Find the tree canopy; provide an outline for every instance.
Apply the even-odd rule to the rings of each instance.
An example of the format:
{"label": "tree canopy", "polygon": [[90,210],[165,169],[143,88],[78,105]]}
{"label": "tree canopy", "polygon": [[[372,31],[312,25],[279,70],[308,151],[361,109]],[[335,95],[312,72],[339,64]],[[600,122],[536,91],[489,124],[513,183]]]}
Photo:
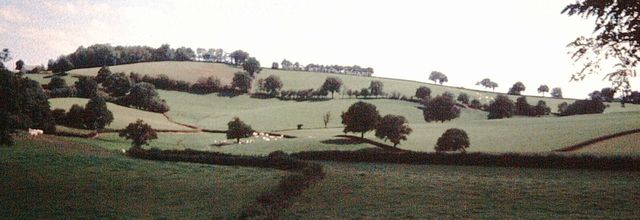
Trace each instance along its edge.
{"label": "tree canopy", "polygon": [[521,82],[516,82],[509,90],[508,94],[511,95],[521,95],[521,92],[525,90],[526,89],[525,85]]}
{"label": "tree canopy", "polygon": [[362,138],[364,135],[364,133],[375,129],[378,124],[380,120],[380,116],[377,109],[375,105],[360,101],[351,105],[346,112],[343,112],[341,116],[342,118],[342,122],[345,126],[344,131],[345,133],[350,132],[360,132]]}
{"label": "tree canopy", "polygon": [[434,121],[439,122],[449,121],[452,119],[459,117],[460,113],[460,109],[456,105],[456,103],[452,96],[442,94],[434,98],[429,100],[424,107],[423,114],[425,121],[429,122]]}
{"label": "tree canopy", "polygon": [[248,58],[242,65],[244,70],[252,77],[256,77],[254,76],[259,73],[262,69],[260,65],[260,63],[256,58],[252,57]]}
{"label": "tree canopy", "polygon": [[103,98],[99,96],[95,96],[89,100],[85,107],[85,126],[90,129],[98,130],[103,129],[113,121],[113,116],[112,111],[108,110],[106,102]]}
{"label": "tree canopy", "polygon": [[236,139],[238,143],[239,141],[240,143],[240,138],[243,138],[250,137],[253,131],[254,131],[251,127],[251,126],[246,124],[237,117],[234,117],[232,121],[228,122],[228,129],[226,135],[228,139]]}
{"label": "tree canopy", "polygon": [[436,152],[451,151],[459,151],[466,152],[466,148],[470,147],[470,141],[468,136],[466,132],[461,129],[453,128],[445,131],[440,138],[438,138],[435,148]]}
{"label": "tree canopy", "polygon": [[239,91],[244,93],[248,93],[251,88],[251,86],[252,78],[246,73],[242,72],[238,72],[236,73],[235,73],[231,84],[233,88],[239,90]]}
{"label": "tree canopy", "polygon": [[442,84],[449,81],[446,75],[441,72],[437,71],[433,71],[430,73],[429,80],[436,82],[440,84]]}
{"label": "tree canopy", "polygon": [[132,140],[132,147],[139,148],[143,145],[148,145],[148,140],[158,139],[157,134],[155,130],[153,130],[151,126],[145,123],[142,119],[137,119],[135,123],[131,123],[123,130],[119,131],[119,136],[128,139]]}
{"label": "tree canopy", "polygon": [[390,114],[383,116],[378,126],[375,131],[375,136],[381,139],[387,140],[391,141],[394,145],[394,147],[398,145],[402,140],[407,140],[407,136],[413,131],[408,125],[408,120],[404,116],[396,115],[392,115]]}
{"label": "tree canopy", "polygon": [[415,96],[416,98],[421,99],[425,99],[431,96],[431,91],[428,87],[424,86],[420,86],[416,91]]}
{"label": "tree canopy", "polygon": [[544,97],[544,93],[549,92],[549,87],[546,85],[540,85],[537,90],[539,92],[537,93],[542,93]]}
{"label": "tree canopy", "polygon": [[332,93],[332,99],[334,96],[334,92],[340,92],[340,88],[342,87],[342,80],[336,77],[327,77],[325,80],[325,81],[321,87],[321,89]]}
{"label": "tree canopy", "polygon": [[489,105],[487,110],[489,111],[488,119],[495,119],[508,118],[512,116],[514,112],[515,108],[513,101],[508,98],[510,97],[503,95],[497,95],[497,96],[493,102]]}

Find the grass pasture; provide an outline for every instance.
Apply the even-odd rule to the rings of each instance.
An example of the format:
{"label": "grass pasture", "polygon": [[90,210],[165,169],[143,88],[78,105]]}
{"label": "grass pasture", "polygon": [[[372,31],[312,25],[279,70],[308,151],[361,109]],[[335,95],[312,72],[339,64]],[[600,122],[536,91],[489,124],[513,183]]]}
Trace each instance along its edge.
{"label": "grass pasture", "polygon": [[635,218],[640,215],[639,207],[640,186],[636,184],[640,174],[636,172],[612,172],[478,167],[378,164],[359,163],[353,164],[328,162],[323,164],[327,175],[325,180],[314,185],[301,196],[294,200],[294,204],[284,216],[289,219],[339,219],[352,218],[377,219],[429,219],[433,218],[510,219],[529,218],[534,219],[563,218]]}
{"label": "grass pasture", "polygon": [[640,133],[635,133],[617,137],[616,137],[585,146],[572,152],[579,153],[593,154],[597,154],[630,155],[640,155]]}
{"label": "grass pasture", "polygon": [[[182,130],[186,131],[191,129],[187,127],[170,122],[166,117],[159,113],[154,113],[121,106],[111,103],[107,103],[107,108],[114,114],[114,121],[106,128],[111,129],[123,129],[130,123],[134,122],[138,119],[142,119],[149,124],[155,129],[172,130]],[[59,108],[65,109],[67,112],[73,104],[78,104],[84,107],[88,101],[88,99],[80,98],[57,98],[53,99],[49,99],[50,104],[52,109]]]}
{"label": "grass pasture", "polygon": [[247,205],[254,203],[259,194],[276,186],[282,172],[268,169],[247,168],[180,163],[170,163],[149,161],[129,158],[122,154],[85,144],[67,142],[63,138],[52,136],[43,136],[33,139],[20,138],[14,147],[0,147],[0,184],[4,187],[0,192],[0,219],[28,219],[51,218],[79,219],[94,218],[123,218],[216,219],[235,219]]}
{"label": "grass pasture", "polygon": [[[109,67],[112,73],[123,72],[128,75],[131,72],[135,72],[144,75],[156,76],[162,74],[166,74],[169,78],[177,80],[183,80],[189,82],[196,82],[199,78],[213,76],[219,78],[223,84],[228,84],[230,83],[234,73],[243,70],[230,65],[217,63],[203,62],[175,61],[164,61],[162,62],[148,62],[111,66]],[[93,68],[89,68],[75,69],[70,71],[70,74],[88,76],[96,76],[100,68],[101,67],[95,67]]]}

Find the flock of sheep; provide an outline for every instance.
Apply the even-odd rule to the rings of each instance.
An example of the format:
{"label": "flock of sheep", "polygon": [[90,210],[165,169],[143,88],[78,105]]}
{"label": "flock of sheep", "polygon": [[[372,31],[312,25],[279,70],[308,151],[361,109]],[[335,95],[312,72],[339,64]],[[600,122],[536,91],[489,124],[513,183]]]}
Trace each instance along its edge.
{"label": "flock of sheep", "polygon": [[[253,139],[243,140],[237,143],[240,144],[250,144],[255,142],[255,140],[259,140],[261,139],[264,141],[277,141],[284,138],[284,135],[271,135],[267,133],[259,132],[253,132],[252,135]],[[214,140],[214,144],[217,145],[224,145],[231,144],[231,142],[230,141],[225,139],[225,140],[220,141],[216,140]]]}

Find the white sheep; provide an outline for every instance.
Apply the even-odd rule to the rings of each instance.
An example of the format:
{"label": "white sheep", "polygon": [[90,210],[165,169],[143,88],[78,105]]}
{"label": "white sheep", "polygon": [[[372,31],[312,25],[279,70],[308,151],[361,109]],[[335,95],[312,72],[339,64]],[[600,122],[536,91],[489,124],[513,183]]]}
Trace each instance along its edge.
{"label": "white sheep", "polygon": [[29,135],[31,136],[35,136],[42,135],[43,133],[43,131],[39,129],[33,129],[29,128],[28,131]]}

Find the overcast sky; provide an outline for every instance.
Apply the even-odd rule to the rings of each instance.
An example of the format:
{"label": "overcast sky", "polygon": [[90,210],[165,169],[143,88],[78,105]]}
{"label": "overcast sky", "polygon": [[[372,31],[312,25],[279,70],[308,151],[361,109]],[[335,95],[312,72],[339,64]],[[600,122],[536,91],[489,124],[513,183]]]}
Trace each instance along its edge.
{"label": "overcast sky", "polygon": [[[449,85],[477,88],[474,84],[483,78],[490,78],[501,85],[496,90],[505,92],[517,81],[522,81],[527,87],[525,94],[535,94],[539,84],[562,88],[566,97],[584,98],[590,91],[611,85],[601,80],[604,74],[593,76],[582,82],[569,82],[570,76],[578,68],[571,62],[566,45],[580,35],[591,36],[594,21],[559,14],[565,5],[574,1],[538,0],[395,1],[315,0],[276,0],[148,1],[89,1],[82,0],[60,1],[0,0],[0,48],[9,48],[14,52],[11,66],[20,58],[28,64],[46,64],[48,59],[73,52],[80,45],[88,46],[97,43],[109,43],[113,45],[145,45],[157,47],[166,42],[175,47],[185,46],[195,48],[222,48],[229,51],[239,49],[247,51],[260,60],[263,66],[269,66],[274,61],[280,62],[284,58],[302,63],[357,65],[374,68],[376,76],[426,81],[430,72],[436,70],[448,75]],[[632,85],[636,90],[640,80],[635,78]]]}

